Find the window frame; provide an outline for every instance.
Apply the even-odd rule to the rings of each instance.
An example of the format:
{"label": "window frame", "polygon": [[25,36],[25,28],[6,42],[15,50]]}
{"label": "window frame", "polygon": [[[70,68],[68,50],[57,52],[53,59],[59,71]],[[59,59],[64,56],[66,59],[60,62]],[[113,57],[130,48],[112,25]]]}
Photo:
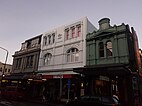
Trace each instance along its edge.
{"label": "window frame", "polygon": [[51,35],[48,35],[48,43],[50,46],[51,42]]}
{"label": "window frame", "polygon": [[34,63],[34,55],[29,55],[31,56],[27,56],[26,68],[27,67],[33,67]]}
{"label": "window frame", "polygon": [[54,45],[55,41],[55,33],[53,33],[52,36],[52,42]]}
{"label": "window frame", "polygon": [[69,38],[69,28],[68,28],[66,29],[65,30],[65,35],[67,41]]}
{"label": "window frame", "polygon": [[79,50],[76,48],[72,48],[68,49],[66,53],[67,53],[66,58],[66,62],[75,62],[79,61]]}
{"label": "window frame", "polygon": [[50,53],[46,53],[43,57],[43,65],[50,65],[51,64],[52,54]]}
{"label": "window frame", "polygon": [[75,27],[72,27],[71,30],[71,34],[72,38],[73,38],[77,37],[75,35]]}
{"label": "window frame", "polygon": [[44,46],[47,45],[47,36],[44,36],[43,40],[43,44]]}
{"label": "window frame", "polygon": [[77,36],[80,37],[81,35],[81,25],[77,25]]}
{"label": "window frame", "polygon": [[112,42],[113,41],[110,40],[106,41],[106,57],[112,57],[113,55],[113,53]]}
{"label": "window frame", "polygon": [[105,57],[105,53],[103,52],[105,52],[104,48],[105,50],[104,46],[104,42],[99,42],[99,43],[98,46],[99,44],[98,48],[99,50],[98,49],[99,55],[100,58],[104,58]]}

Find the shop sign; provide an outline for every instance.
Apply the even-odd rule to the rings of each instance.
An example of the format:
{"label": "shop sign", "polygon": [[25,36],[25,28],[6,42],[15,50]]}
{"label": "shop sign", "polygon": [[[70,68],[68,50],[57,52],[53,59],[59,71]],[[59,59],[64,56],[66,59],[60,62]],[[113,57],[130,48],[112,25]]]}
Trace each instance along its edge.
{"label": "shop sign", "polygon": [[54,75],[53,78],[63,78],[63,75]]}
{"label": "shop sign", "polygon": [[72,78],[72,75],[70,74],[66,74],[68,75],[63,75],[63,78]]}
{"label": "shop sign", "polygon": [[2,80],[2,82],[8,82],[8,80]]}
{"label": "shop sign", "polygon": [[109,81],[109,77],[104,76],[100,76],[100,80]]}
{"label": "shop sign", "polygon": [[10,81],[13,83],[18,83],[18,81]]}

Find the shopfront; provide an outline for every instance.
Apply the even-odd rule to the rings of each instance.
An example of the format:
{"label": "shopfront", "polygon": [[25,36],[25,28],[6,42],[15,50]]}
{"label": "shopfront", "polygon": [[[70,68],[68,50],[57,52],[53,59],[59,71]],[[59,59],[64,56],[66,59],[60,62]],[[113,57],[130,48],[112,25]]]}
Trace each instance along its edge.
{"label": "shopfront", "polygon": [[54,76],[52,72],[52,75],[42,75],[42,79],[46,80],[45,81],[45,87],[47,88],[47,92],[49,93],[47,98],[48,98],[49,101],[58,101],[65,102],[70,99],[74,99],[75,97],[81,95],[78,92],[79,89],[80,91],[80,81],[79,77],[81,77],[77,74],[63,74],[57,75],[56,73]]}
{"label": "shopfront", "polygon": [[[84,93],[81,94],[87,95],[104,96],[111,96],[116,95],[119,99],[122,105],[123,106],[134,106],[134,104],[139,104],[140,102],[140,96],[139,89],[137,85],[138,85],[138,74],[136,74],[136,76],[131,73],[131,70],[126,67],[128,66],[122,65],[108,65],[107,67],[105,66],[98,67],[95,66],[91,67],[91,66],[83,68],[78,68],[74,69],[74,71],[80,73],[84,75],[84,76],[82,79],[83,84],[84,86],[82,88],[84,92]],[[133,101],[133,103],[131,102],[129,101]]]}

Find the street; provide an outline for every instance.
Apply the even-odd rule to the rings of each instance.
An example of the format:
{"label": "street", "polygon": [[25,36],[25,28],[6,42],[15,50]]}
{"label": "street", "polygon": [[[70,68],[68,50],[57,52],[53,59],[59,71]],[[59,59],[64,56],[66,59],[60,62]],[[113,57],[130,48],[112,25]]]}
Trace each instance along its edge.
{"label": "street", "polygon": [[51,106],[64,106],[59,104],[45,103],[40,103],[34,102],[36,103],[32,102],[18,101],[10,101],[4,100],[0,100],[0,106],[48,106],[46,105]]}

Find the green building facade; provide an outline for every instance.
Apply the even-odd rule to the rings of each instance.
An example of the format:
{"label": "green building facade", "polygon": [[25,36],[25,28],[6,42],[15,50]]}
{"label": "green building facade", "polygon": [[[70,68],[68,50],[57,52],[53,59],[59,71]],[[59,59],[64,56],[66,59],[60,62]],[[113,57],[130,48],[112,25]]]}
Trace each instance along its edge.
{"label": "green building facade", "polygon": [[120,64],[129,65],[134,68],[135,68],[136,63],[135,65],[136,59],[135,61],[134,46],[134,42],[132,33],[130,32],[129,25],[125,25],[123,22],[122,24],[118,26],[114,25],[115,26],[110,26],[110,20],[107,18],[105,18],[99,21],[99,29],[97,32],[89,33],[87,36],[86,42],[87,44],[87,57],[86,55],[87,62],[87,66],[96,65],[115,65]]}
{"label": "green building facade", "polygon": [[124,24],[111,26],[110,23],[110,19],[108,18],[104,18],[99,21],[99,28],[98,30],[91,33],[87,34],[86,41],[86,66],[83,68],[79,68],[75,69],[75,71],[84,75],[84,81],[85,85],[84,89],[87,89],[86,92],[90,91],[89,94],[95,95],[99,95],[112,96],[112,95],[117,93],[117,96],[118,94],[120,100],[121,106],[140,106],[140,88],[142,88],[142,86],[139,86],[140,79],[141,79],[139,74],[141,73],[141,62],[138,55],[139,49],[138,45],[137,36],[134,30],[134,28],[130,28],[129,25]]}

